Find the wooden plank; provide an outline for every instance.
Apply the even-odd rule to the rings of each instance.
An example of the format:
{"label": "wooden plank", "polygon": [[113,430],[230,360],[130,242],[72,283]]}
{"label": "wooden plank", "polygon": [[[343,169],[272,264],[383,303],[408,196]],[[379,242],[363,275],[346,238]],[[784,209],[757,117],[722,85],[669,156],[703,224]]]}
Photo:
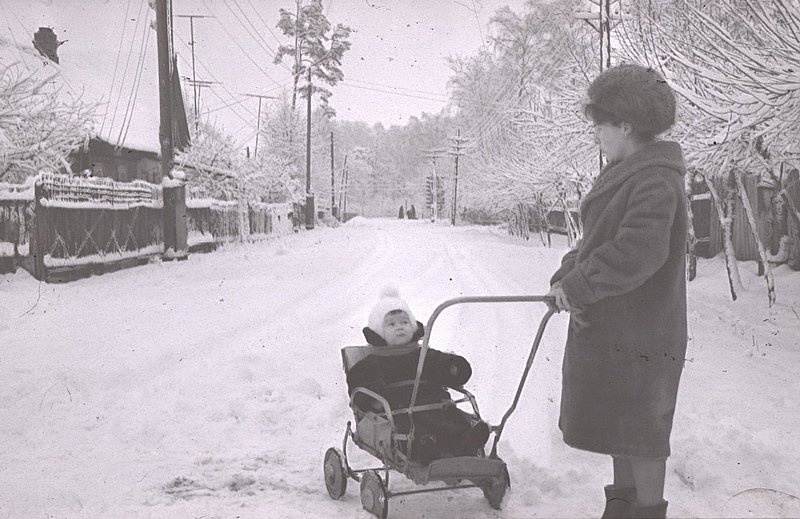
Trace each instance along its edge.
{"label": "wooden plank", "polygon": [[796,212],[800,210],[800,182],[796,181],[789,185],[784,189],[788,198],[788,211],[787,224],[789,239],[789,248],[788,255],[789,259],[788,264],[793,270],[800,270],[800,221]]}

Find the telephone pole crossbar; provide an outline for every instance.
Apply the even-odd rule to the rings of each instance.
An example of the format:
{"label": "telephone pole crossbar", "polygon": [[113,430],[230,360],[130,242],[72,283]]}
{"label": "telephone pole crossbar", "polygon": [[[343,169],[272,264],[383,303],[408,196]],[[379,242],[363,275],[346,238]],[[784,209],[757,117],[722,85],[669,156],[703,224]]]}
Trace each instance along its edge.
{"label": "telephone pole crossbar", "polygon": [[458,173],[459,163],[459,158],[465,152],[461,151],[466,147],[468,139],[461,137],[460,128],[456,131],[456,136],[450,138],[451,143],[451,147],[447,154],[454,155],[454,180],[453,197],[451,221],[451,225],[455,226],[456,222],[457,210]]}
{"label": "telephone pole crossbar", "polygon": [[[182,18],[188,18],[190,22],[190,40],[189,44],[192,51],[192,80],[196,82],[195,46],[194,31],[194,19],[213,18],[213,16],[205,15],[175,15],[175,17]],[[197,132],[199,106],[198,99],[198,85],[193,84],[194,104],[195,129]]]}
{"label": "telephone pole crossbar", "polygon": [[262,99],[278,99],[278,97],[274,96],[256,94],[245,93],[240,95],[258,98],[258,105],[257,126],[255,146],[253,158],[257,158],[258,145],[260,130],[260,123],[262,104]]}
{"label": "telephone pole crossbar", "polygon": [[438,218],[438,207],[439,203],[438,188],[440,184],[436,167],[436,161],[440,158],[444,157],[447,153],[446,148],[434,148],[424,150],[420,157],[431,160],[433,169],[432,172],[432,177],[427,177],[430,179],[428,189],[429,189],[431,212],[431,222],[435,222]]}

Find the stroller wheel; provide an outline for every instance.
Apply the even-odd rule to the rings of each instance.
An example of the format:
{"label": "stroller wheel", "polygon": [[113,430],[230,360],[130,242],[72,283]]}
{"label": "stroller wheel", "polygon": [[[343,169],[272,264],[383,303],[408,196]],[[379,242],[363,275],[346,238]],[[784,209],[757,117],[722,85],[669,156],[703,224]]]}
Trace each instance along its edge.
{"label": "stroller wheel", "polygon": [[346,490],[347,484],[347,474],[344,467],[343,456],[339,450],[332,447],[327,450],[324,460],[324,475],[326,488],[331,498],[337,500],[343,496]]}
{"label": "stroller wheel", "polygon": [[362,507],[366,510],[380,519],[386,519],[388,512],[388,493],[385,484],[375,470],[367,470],[363,475],[360,488]]}
{"label": "stroller wheel", "polygon": [[482,486],[483,492],[491,507],[500,511],[502,502],[507,490],[510,486],[510,477],[506,468],[505,467],[501,478],[494,478]]}

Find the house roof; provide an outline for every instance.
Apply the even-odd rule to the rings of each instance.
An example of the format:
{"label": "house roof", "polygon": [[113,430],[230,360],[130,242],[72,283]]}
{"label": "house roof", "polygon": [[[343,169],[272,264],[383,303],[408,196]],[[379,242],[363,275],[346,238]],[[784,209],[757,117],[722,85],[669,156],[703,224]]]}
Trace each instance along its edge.
{"label": "house roof", "polygon": [[[98,70],[90,63],[77,63],[62,59],[60,65],[48,60],[30,45],[18,45],[0,37],[0,63],[2,68],[16,62],[25,70],[31,71],[43,79],[55,74],[53,88],[66,98],[79,98],[85,102],[96,104],[92,136],[117,146],[160,154],[159,130],[160,118],[155,37],[151,37],[144,47],[144,58],[141,63],[139,80],[122,82],[119,78],[123,76],[120,70],[117,78],[107,76],[107,72]],[[128,67],[139,67],[132,60]],[[183,115],[185,126],[185,113],[181,104],[180,110]],[[137,77],[128,72],[127,78]]]}

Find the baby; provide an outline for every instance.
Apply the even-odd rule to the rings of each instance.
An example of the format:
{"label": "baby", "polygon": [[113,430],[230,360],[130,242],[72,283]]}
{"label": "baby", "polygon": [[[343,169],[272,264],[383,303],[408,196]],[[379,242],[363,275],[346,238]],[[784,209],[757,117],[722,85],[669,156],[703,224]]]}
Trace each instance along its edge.
{"label": "baby", "polygon": [[[369,389],[383,396],[388,402],[392,410],[407,408],[410,402],[420,354],[419,341],[424,335],[424,326],[415,319],[413,313],[394,287],[387,287],[370,313],[368,325],[362,330],[369,345],[387,349],[368,356],[354,365],[349,371],[347,378],[350,395],[357,386]],[[489,426],[480,420],[473,424],[470,416],[453,407],[415,412],[413,416],[415,427],[415,438],[412,450],[412,459],[426,464],[434,459],[453,456],[475,456],[487,441],[490,431]],[[470,377],[472,372],[469,363],[461,356],[445,353],[429,348],[426,355],[415,405],[439,403],[451,397],[446,388],[461,387]],[[364,410],[383,411],[379,403],[363,394],[356,396],[355,404]],[[407,414],[398,414],[394,416],[398,433],[408,433],[410,426]]]}

